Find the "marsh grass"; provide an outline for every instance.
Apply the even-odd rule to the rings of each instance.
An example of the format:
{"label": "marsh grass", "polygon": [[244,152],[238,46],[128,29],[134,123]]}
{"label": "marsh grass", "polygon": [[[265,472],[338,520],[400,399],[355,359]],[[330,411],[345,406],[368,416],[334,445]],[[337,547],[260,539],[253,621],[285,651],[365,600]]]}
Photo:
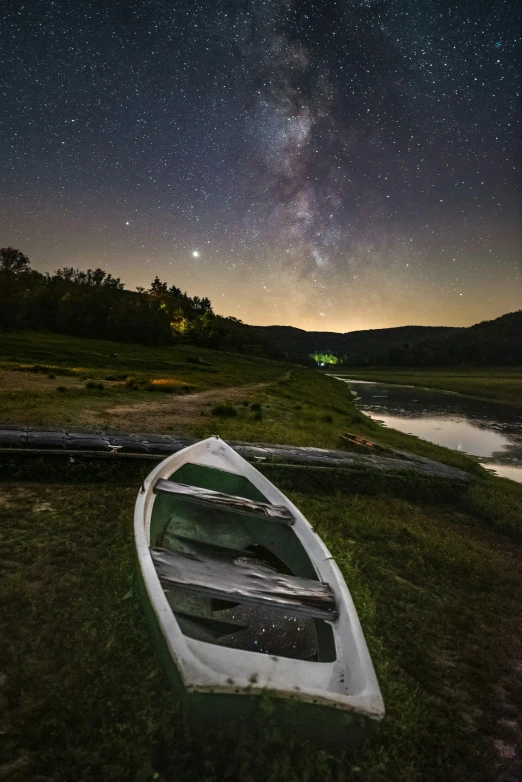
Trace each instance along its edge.
{"label": "marsh grass", "polygon": [[[522,588],[521,551],[496,532],[517,509],[521,491],[484,513],[489,481],[478,491],[441,481],[324,469],[266,466],[262,471],[288,494],[319,531],[341,568],[354,599],[386,701],[387,715],[379,730],[355,757],[331,755],[298,740],[284,743],[274,726],[240,726],[234,736],[218,725],[213,736],[187,734],[175,695],[157,659],[135,590],[132,515],[137,486],[150,467],[146,462],[113,465],[110,475],[95,463],[62,467],[55,461],[55,475],[73,482],[51,484],[52,470],[38,483],[0,483],[2,580],[0,590],[1,685],[4,755],[12,782],[48,777],[56,782],[147,779],[219,782],[223,779],[282,782],[361,780],[369,782],[462,782],[490,782],[502,768],[495,741],[512,746],[520,739],[505,720],[511,698],[510,677],[518,657]],[[36,456],[32,467],[39,476],[38,460]]]}
{"label": "marsh grass", "polygon": [[522,367],[498,367],[468,368],[456,367],[430,368],[387,368],[352,368],[341,368],[338,375],[357,379],[411,385],[456,392],[462,394],[522,405]]}

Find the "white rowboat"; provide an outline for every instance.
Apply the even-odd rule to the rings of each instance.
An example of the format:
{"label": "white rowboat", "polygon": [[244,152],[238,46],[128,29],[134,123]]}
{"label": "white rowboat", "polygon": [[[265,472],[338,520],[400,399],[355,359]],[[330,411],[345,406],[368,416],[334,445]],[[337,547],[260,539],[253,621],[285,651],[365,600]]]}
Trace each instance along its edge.
{"label": "white rowboat", "polygon": [[288,498],[222,440],[212,436],[167,458],[150,473],[139,492],[135,509],[135,538],[145,606],[173,679],[180,685],[187,710],[206,718],[220,720],[253,714],[262,695],[267,695],[280,707],[293,702],[296,718],[316,733],[319,723],[326,728],[330,740],[346,745],[360,743],[371,726],[384,717],[384,705],[356,610],[341,572],[317,533]]}

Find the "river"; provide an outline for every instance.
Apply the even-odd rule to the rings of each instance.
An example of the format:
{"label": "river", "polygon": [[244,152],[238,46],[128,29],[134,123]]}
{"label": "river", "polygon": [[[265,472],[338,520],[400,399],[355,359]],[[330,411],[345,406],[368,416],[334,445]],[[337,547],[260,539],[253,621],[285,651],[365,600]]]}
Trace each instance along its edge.
{"label": "river", "polygon": [[475,456],[488,469],[494,470],[496,474],[522,483],[522,407],[467,397],[454,393],[415,387],[339,378],[348,384],[357,395],[355,400],[358,408],[373,419],[387,426],[449,448]]}

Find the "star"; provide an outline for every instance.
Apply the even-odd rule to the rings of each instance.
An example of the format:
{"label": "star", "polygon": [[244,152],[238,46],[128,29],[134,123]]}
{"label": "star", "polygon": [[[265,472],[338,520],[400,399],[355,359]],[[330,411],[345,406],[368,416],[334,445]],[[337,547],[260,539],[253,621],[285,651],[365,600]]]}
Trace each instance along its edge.
{"label": "star", "polygon": [[196,258],[200,257],[200,255],[199,251],[195,250],[192,252],[192,256]]}

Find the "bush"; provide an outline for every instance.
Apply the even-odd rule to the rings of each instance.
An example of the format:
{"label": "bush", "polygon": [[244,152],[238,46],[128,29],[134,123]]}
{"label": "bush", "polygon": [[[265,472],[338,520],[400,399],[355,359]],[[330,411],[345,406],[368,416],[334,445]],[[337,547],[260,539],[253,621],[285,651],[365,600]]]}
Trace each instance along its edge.
{"label": "bush", "polygon": [[148,385],[146,390],[154,392],[170,393],[174,393],[175,389],[175,385],[166,381],[156,381],[152,380]]}
{"label": "bush", "polygon": [[56,389],[57,392],[60,393],[65,393],[67,390],[68,389],[64,386],[58,386]]}
{"label": "bush", "polygon": [[329,414],[325,414],[327,415],[322,416],[321,420],[325,423],[332,424],[333,422],[333,417]]}
{"label": "bush", "polygon": [[49,373],[48,376],[49,379],[55,379],[55,374]]}
{"label": "bush", "polygon": [[104,390],[104,384],[101,382],[96,382],[92,380],[90,380],[85,384],[85,388],[92,390]]}
{"label": "bush", "polygon": [[131,390],[139,390],[139,388],[138,383],[134,377],[127,377],[125,381],[125,386]]}
{"label": "bush", "polygon": [[211,412],[213,416],[218,416],[224,418],[228,418],[237,417],[238,413],[237,409],[230,405],[222,404],[214,407]]}
{"label": "bush", "polygon": [[251,406],[251,410],[254,412],[259,412],[262,410],[262,406],[261,405],[259,402],[253,402]]}
{"label": "bush", "polygon": [[148,391],[168,393],[179,393],[183,392],[188,393],[194,388],[194,386],[175,379],[163,378],[154,379],[148,384],[147,389]]}

